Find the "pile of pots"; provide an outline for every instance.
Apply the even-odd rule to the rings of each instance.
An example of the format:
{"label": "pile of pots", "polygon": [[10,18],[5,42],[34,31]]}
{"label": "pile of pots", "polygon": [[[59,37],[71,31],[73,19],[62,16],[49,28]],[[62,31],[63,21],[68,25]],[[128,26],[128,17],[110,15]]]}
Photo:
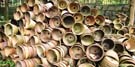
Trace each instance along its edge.
{"label": "pile of pots", "polygon": [[28,0],[23,4],[17,7],[16,10],[13,15],[13,18],[6,23],[6,24],[1,27],[0,36],[0,55],[1,53],[3,59],[6,59],[8,57],[12,59],[15,63],[17,67],[120,67],[135,67],[135,54],[134,56],[135,48],[135,44],[134,46],[135,40],[135,27],[129,26],[128,25],[128,18],[125,14],[121,13],[120,14],[116,14],[116,19],[112,20],[104,16],[99,14],[98,10],[95,8],[91,8],[87,5],[81,4],[75,1],[60,0],[56,0],[48,1],[44,2],[36,0]]}

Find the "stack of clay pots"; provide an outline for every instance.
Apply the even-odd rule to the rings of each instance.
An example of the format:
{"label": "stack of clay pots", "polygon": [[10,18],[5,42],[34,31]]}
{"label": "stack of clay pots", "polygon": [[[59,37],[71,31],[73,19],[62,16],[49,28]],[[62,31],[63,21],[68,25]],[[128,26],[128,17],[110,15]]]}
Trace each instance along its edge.
{"label": "stack of clay pots", "polygon": [[0,52],[4,60],[8,57],[12,59],[15,63],[17,67],[120,67],[135,67],[135,60],[134,56],[135,48],[135,27],[128,26],[128,18],[125,14],[121,13],[120,14],[116,14],[116,19],[112,20],[104,16],[99,14],[98,10],[95,8],[90,8],[90,6],[83,4],[79,4],[79,3],[75,1],[61,0],[55,0],[43,2],[44,0],[43,1],[33,0],[27,0],[26,2],[16,8],[16,10],[13,15],[13,18],[6,23],[6,24],[1,27],[0,38]]}

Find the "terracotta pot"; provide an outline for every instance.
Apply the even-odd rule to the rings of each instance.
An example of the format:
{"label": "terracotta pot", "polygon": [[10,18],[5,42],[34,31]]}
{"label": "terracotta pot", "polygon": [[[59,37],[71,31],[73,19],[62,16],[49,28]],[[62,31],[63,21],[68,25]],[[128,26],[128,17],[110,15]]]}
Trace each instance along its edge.
{"label": "terracotta pot", "polygon": [[62,39],[65,45],[70,46],[76,45],[75,44],[77,41],[77,36],[70,32],[66,32],[68,33],[65,33]]}
{"label": "terracotta pot", "polygon": [[134,41],[135,43],[135,38],[133,37],[131,37],[123,43],[123,46],[125,46],[127,50],[132,51],[130,52],[134,52],[135,50]]}
{"label": "terracotta pot", "polygon": [[104,56],[104,51],[102,47],[98,44],[94,44],[94,45],[87,47],[86,54],[87,57],[92,61],[96,62],[102,60]]}
{"label": "terracotta pot", "polygon": [[114,28],[118,30],[122,29],[123,25],[121,24],[114,24]]}
{"label": "terracotta pot", "polygon": [[58,41],[62,39],[62,38],[65,33],[65,29],[61,28],[55,28],[53,29],[51,35],[52,33],[52,37],[53,39]]}
{"label": "terracotta pot", "polygon": [[46,57],[49,63],[53,64],[54,65],[55,65],[60,61],[61,57],[60,52],[56,49],[51,49],[46,52]]}
{"label": "terracotta pot", "polygon": [[114,49],[115,45],[114,41],[110,39],[104,39],[101,44],[102,45],[104,50],[106,51],[112,49]]}
{"label": "terracotta pot", "polygon": [[11,55],[11,54],[15,54],[16,53],[15,48],[7,47],[4,48],[5,56],[7,57]]}
{"label": "terracotta pot", "polygon": [[36,22],[35,28],[33,29],[35,29],[35,33],[39,34],[40,32],[41,34],[42,30],[44,30],[46,28],[44,23],[40,22]]}
{"label": "terracotta pot", "polygon": [[60,45],[62,46],[56,46],[55,49],[56,49],[60,52],[61,58],[64,58],[68,52],[68,50],[66,46]]}
{"label": "terracotta pot", "polygon": [[30,9],[29,8],[27,4],[25,3],[23,3],[20,7],[21,12],[25,13],[26,12]]}
{"label": "terracotta pot", "polygon": [[62,22],[61,18],[59,17],[61,16],[56,16],[54,17],[49,20],[49,24],[51,28],[56,28],[60,26]]}
{"label": "terracotta pot", "polygon": [[95,19],[96,19],[96,24],[100,25],[104,25],[105,21],[105,17],[101,15],[97,15]]}
{"label": "terracotta pot", "polygon": [[44,7],[45,9],[45,5],[43,4],[35,4],[33,7],[33,13],[36,15],[40,14],[38,13],[43,13],[45,11]]}
{"label": "terracotta pot", "polygon": [[94,66],[95,66],[95,63],[89,60],[87,57],[84,57],[78,60],[80,61],[77,62],[77,66],[78,66],[85,63],[89,63]]}
{"label": "terracotta pot", "polygon": [[46,58],[41,58],[41,59],[43,66],[44,67],[44,66],[47,67],[51,67],[50,63],[48,62]]}
{"label": "terracotta pot", "polygon": [[40,41],[38,37],[36,36],[31,36],[27,43],[29,45],[35,45],[40,43]]}
{"label": "terracotta pot", "polygon": [[73,16],[74,18],[76,23],[82,23],[84,19],[84,17],[79,11],[77,14],[76,12]]}
{"label": "terracotta pot", "polygon": [[105,25],[101,28],[106,35],[109,34],[113,33],[112,32],[112,30],[111,26],[107,25]]}
{"label": "terracotta pot", "polygon": [[69,4],[68,7],[68,11],[73,14],[78,12],[80,9],[80,4],[78,3],[73,2]]}
{"label": "terracotta pot", "polygon": [[96,8],[92,8],[91,11],[91,15],[93,16],[97,16],[98,14],[98,9]]}
{"label": "terracotta pot", "polygon": [[39,36],[41,40],[41,41],[46,42],[50,40],[51,38],[51,34],[52,30],[50,29],[44,29],[46,30],[42,30],[41,34]]}
{"label": "terracotta pot", "polygon": [[69,49],[69,54],[72,59],[79,59],[84,56],[85,51],[83,46],[80,45],[80,44],[76,44]]}
{"label": "terracotta pot", "polygon": [[18,21],[19,20],[23,17],[22,13],[20,11],[16,11],[13,15],[14,20]]}
{"label": "terracotta pot", "polygon": [[72,26],[75,22],[75,20],[73,16],[71,15],[73,14],[68,13],[64,13],[62,16],[62,25],[66,28],[71,28]]}
{"label": "terracotta pot", "polygon": [[66,1],[64,0],[60,0],[56,3],[58,3],[58,8],[61,9],[66,9],[68,5]]}
{"label": "terracotta pot", "polygon": [[84,33],[85,33],[86,30],[84,24],[80,23],[76,23],[72,26],[72,30],[73,34],[80,35]]}
{"label": "terracotta pot", "polygon": [[94,31],[94,35],[93,33],[94,37],[94,40],[97,41],[101,41],[102,40],[104,36],[104,32],[101,30],[98,30]]}
{"label": "terracotta pot", "polygon": [[38,57],[43,58],[41,57],[45,57],[44,54],[45,50],[46,52],[46,47],[45,49],[44,45],[37,45],[36,48],[38,56]]}
{"label": "terracotta pot", "polygon": [[118,67],[119,65],[119,59],[118,55],[115,51],[111,50],[107,51],[105,56],[101,62],[100,65],[102,67]]}
{"label": "terracotta pot", "polygon": [[92,45],[94,42],[94,37],[92,35],[88,34],[85,34],[81,35],[81,41],[82,45],[87,46]]}
{"label": "terracotta pot", "polygon": [[83,16],[87,16],[90,15],[90,7],[88,6],[82,6],[80,10],[80,11]]}
{"label": "terracotta pot", "polygon": [[115,46],[114,51],[115,51],[119,54],[123,53],[124,51],[125,50],[123,45],[119,43],[115,42]]}
{"label": "terracotta pot", "polygon": [[51,18],[53,18],[55,16],[59,16],[60,12],[61,11],[57,8],[59,7],[53,6],[52,7],[48,9],[46,13],[46,17]]}
{"label": "terracotta pot", "polygon": [[117,24],[121,23],[121,20],[117,18],[113,20],[113,24]]}
{"label": "terracotta pot", "polygon": [[30,29],[34,29],[34,28],[36,24],[36,22],[31,19],[29,20],[31,21],[26,21],[26,26],[23,28]]}
{"label": "terracotta pot", "polygon": [[43,13],[39,13],[36,17],[35,20],[38,22],[44,22],[46,19],[44,14]]}
{"label": "terracotta pot", "polygon": [[12,24],[8,23],[9,24],[5,24],[4,29],[4,33],[8,36],[15,35],[18,31],[18,27]]}
{"label": "terracotta pot", "polygon": [[12,43],[12,46],[15,47],[16,47],[18,43],[18,45],[21,44],[25,43],[25,37],[21,35],[15,35],[11,37],[8,38],[11,39]]}
{"label": "terracotta pot", "polygon": [[85,20],[85,24],[90,26],[95,24],[96,21],[95,20],[94,16],[90,16],[90,15],[86,17]]}

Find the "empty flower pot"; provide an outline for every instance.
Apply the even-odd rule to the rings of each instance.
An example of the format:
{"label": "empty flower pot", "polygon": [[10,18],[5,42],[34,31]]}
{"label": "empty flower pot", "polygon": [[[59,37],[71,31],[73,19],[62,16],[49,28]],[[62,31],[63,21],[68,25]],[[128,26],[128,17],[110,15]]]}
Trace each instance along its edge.
{"label": "empty flower pot", "polygon": [[95,19],[96,19],[96,24],[100,25],[104,25],[105,21],[105,17],[101,15],[97,15]]}
{"label": "empty flower pot", "polygon": [[52,38],[55,40],[61,40],[63,36],[65,33],[65,29],[63,28],[54,28],[52,31]]}
{"label": "empty flower pot", "polygon": [[25,3],[23,3],[20,7],[21,12],[25,13],[26,12],[30,9],[29,8],[27,4]]}
{"label": "empty flower pot", "polygon": [[72,26],[72,30],[73,34],[80,35],[84,33],[85,33],[86,29],[85,31],[85,27],[84,24],[80,23],[76,23]]}
{"label": "empty flower pot", "polygon": [[55,16],[59,16],[60,12],[61,11],[57,8],[59,7],[53,6],[52,7],[48,9],[46,13],[46,17],[51,18],[53,18]]}
{"label": "empty flower pot", "polygon": [[41,22],[36,22],[35,28],[33,29],[35,29],[35,33],[38,33],[36,34],[43,32],[41,31],[45,29],[45,24]]}
{"label": "empty flower pot", "polygon": [[51,30],[49,29],[44,29],[46,30],[42,30],[41,34],[39,36],[41,40],[41,41],[46,42],[50,40],[51,38]]}
{"label": "empty flower pot", "polygon": [[45,20],[46,19],[44,14],[43,13],[39,13],[36,17],[35,20],[38,22],[44,22]]}
{"label": "empty flower pot", "polygon": [[127,50],[132,51],[130,52],[134,52],[135,51],[135,47],[134,42],[135,44],[135,38],[133,37],[131,37],[123,43],[123,46],[125,46]]}
{"label": "empty flower pot", "polygon": [[91,15],[93,16],[97,16],[98,14],[98,9],[96,8],[92,8],[91,11]]}
{"label": "empty flower pot", "polygon": [[88,34],[85,34],[81,35],[81,41],[82,45],[87,46],[92,45],[94,42],[94,37],[92,35]]}
{"label": "empty flower pot", "polygon": [[17,61],[16,63],[16,67],[27,67],[25,62],[23,61]]}
{"label": "empty flower pot", "polygon": [[40,14],[38,13],[43,13],[45,9],[45,5],[43,4],[35,4],[33,7],[33,13],[36,15]]}
{"label": "empty flower pot", "polygon": [[89,60],[87,57],[84,57],[78,60],[80,61],[77,62],[77,66],[78,66],[85,63],[89,63],[94,66],[95,66],[95,63]]}
{"label": "empty flower pot", "polygon": [[92,61],[96,62],[102,60],[104,56],[104,51],[102,47],[98,44],[93,44],[95,45],[88,46],[86,52],[86,56]]}
{"label": "empty flower pot", "polygon": [[95,24],[95,20],[94,16],[88,16],[86,17],[84,23],[85,21],[85,24],[90,26]]}
{"label": "empty flower pot", "polygon": [[18,31],[18,27],[9,23],[7,24],[5,24],[4,29],[4,33],[8,36],[15,35]]}
{"label": "empty flower pot", "polygon": [[62,22],[60,16],[56,16],[54,17],[49,20],[49,24],[51,28],[56,28],[60,26]]}
{"label": "empty flower pot", "polygon": [[46,50],[47,49],[43,46],[45,45],[37,45],[36,48],[38,57],[42,58],[45,57],[44,54]]}
{"label": "empty flower pot", "polygon": [[40,43],[40,41],[38,37],[36,36],[31,36],[28,41],[27,44],[30,45],[35,45]]}
{"label": "empty flower pot", "polygon": [[80,59],[80,58],[84,57],[85,52],[84,47],[79,44],[76,44],[69,49],[69,54],[72,59]]}
{"label": "empty flower pot", "polygon": [[118,30],[122,29],[123,25],[119,23],[120,24],[114,24],[114,28]]}
{"label": "empty flower pot", "polygon": [[125,50],[123,45],[119,43],[116,43],[115,41],[115,46],[114,51],[115,51],[119,54],[124,52],[124,50]]}
{"label": "empty flower pot", "polygon": [[66,9],[68,5],[66,1],[64,0],[59,0],[58,3],[58,8],[61,9]]}
{"label": "empty flower pot", "polygon": [[70,46],[76,45],[75,44],[77,41],[77,36],[70,32],[66,32],[68,33],[65,33],[62,39],[65,45]]}
{"label": "empty flower pot", "polygon": [[88,6],[82,6],[80,9],[80,11],[83,16],[87,16],[90,15],[90,7]]}
{"label": "empty flower pot", "polygon": [[104,36],[104,32],[101,30],[98,30],[94,31],[94,35],[93,33],[94,37],[94,40],[97,41],[101,41],[102,40]]}
{"label": "empty flower pot", "polygon": [[78,3],[73,2],[69,4],[68,7],[68,11],[73,14],[78,12],[80,9],[80,4]]}
{"label": "empty flower pot", "polygon": [[101,28],[107,36],[107,34],[111,34],[112,33],[112,29],[111,26],[107,25],[105,25]]}
{"label": "empty flower pot", "polygon": [[71,15],[73,14],[68,13],[64,13],[62,16],[62,25],[66,28],[71,28],[72,26],[75,22],[75,20],[73,16]]}
{"label": "empty flower pot", "polygon": [[105,39],[103,40],[101,45],[102,45],[104,50],[106,50],[106,51],[114,48],[115,46],[114,41],[110,39]]}
{"label": "empty flower pot", "polygon": [[82,23],[84,19],[84,16],[79,12],[78,12],[73,15],[73,16],[75,20],[76,23]]}

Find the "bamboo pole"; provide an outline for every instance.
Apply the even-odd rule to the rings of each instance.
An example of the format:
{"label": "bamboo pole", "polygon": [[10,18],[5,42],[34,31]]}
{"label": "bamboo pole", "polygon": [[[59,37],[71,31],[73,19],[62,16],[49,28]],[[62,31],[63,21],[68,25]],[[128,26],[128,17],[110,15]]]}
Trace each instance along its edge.
{"label": "bamboo pole", "polygon": [[134,25],[134,21],[135,11],[135,0],[130,0],[130,22],[129,22],[132,27]]}

